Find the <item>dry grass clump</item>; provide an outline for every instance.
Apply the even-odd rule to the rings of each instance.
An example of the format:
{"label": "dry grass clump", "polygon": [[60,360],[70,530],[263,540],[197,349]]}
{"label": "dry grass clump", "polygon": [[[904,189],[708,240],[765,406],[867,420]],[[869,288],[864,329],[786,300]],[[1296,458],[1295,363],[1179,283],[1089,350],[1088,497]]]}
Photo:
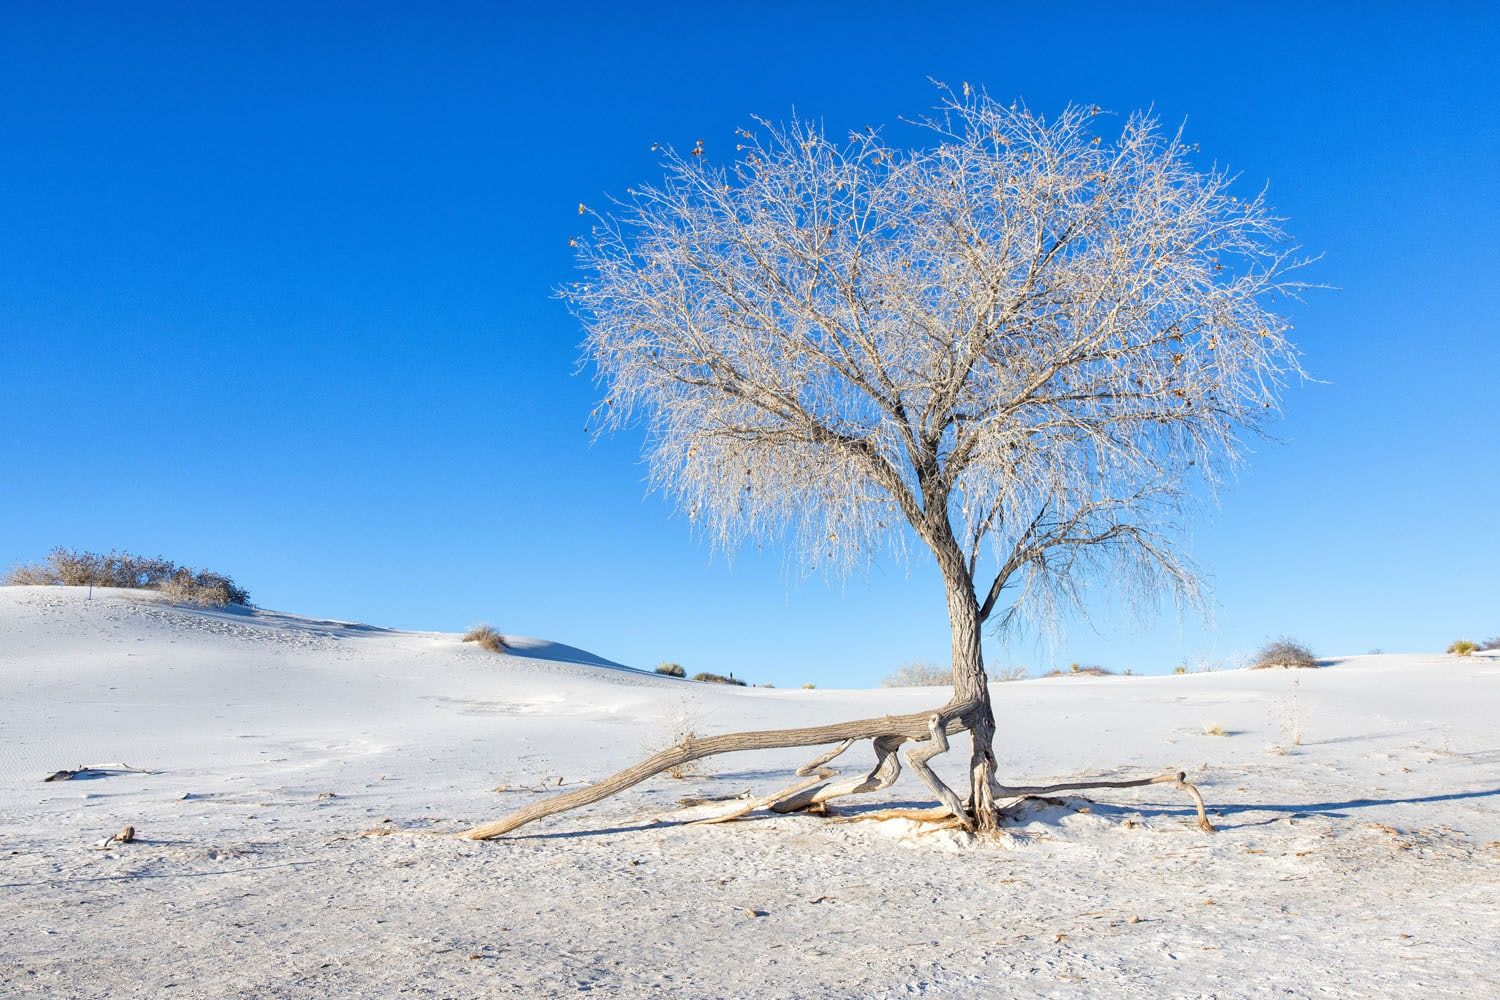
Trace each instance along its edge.
{"label": "dry grass clump", "polygon": [[731,675],[727,676],[708,672],[700,672],[693,675],[692,680],[702,682],[722,684],[738,686],[747,686],[745,681],[735,678]]}
{"label": "dry grass clump", "polygon": [[[664,708],[659,731],[663,738],[655,743],[647,743],[644,747],[648,753],[653,754],[674,747],[686,747],[699,737],[702,717],[696,706],[685,700]],[[681,780],[708,776],[711,772],[705,769],[702,761],[692,761],[673,766],[664,772],[670,778]]]}
{"label": "dry grass clump", "polygon": [[944,686],[952,684],[952,670],[948,667],[924,661],[911,661],[899,667],[882,681],[883,687],[911,687]]}
{"label": "dry grass clump", "polygon": [[1315,668],[1319,666],[1317,659],[1308,646],[1284,636],[1267,643],[1260,648],[1250,664],[1250,669],[1296,668]]}
{"label": "dry grass clump", "polygon": [[462,641],[476,643],[482,648],[495,653],[503,653],[507,651],[508,647],[503,636],[488,624],[480,624],[472,627],[462,636]]}
{"label": "dry grass clump", "polygon": [[677,663],[664,661],[658,664],[655,669],[656,674],[678,678],[686,678],[686,673],[683,667]]}
{"label": "dry grass clump", "polygon": [[1203,731],[1204,735],[1222,737],[1229,735],[1227,731],[1221,724],[1209,724],[1204,726]]}
{"label": "dry grass clump", "polygon": [[196,570],[159,557],[152,558],[119,551],[102,554],[56,547],[42,562],[17,566],[3,579],[3,585],[89,586],[156,590],[172,601],[209,606],[249,605],[250,594],[226,575],[206,570]]}
{"label": "dry grass clump", "polygon": [[1472,655],[1476,651],[1480,649],[1479,644],[1470,640],[1456,640],[1447,647],[1446,652],[1449,654],[1467,657]]}

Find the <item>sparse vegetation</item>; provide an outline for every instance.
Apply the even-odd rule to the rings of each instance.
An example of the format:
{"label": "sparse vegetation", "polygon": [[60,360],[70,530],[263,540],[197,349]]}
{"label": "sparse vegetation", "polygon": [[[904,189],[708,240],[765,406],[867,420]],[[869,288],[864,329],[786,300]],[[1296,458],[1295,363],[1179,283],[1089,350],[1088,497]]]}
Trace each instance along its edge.
{"label": "sparse vegetation", "polygon": [[1500,636],[1492,636],[1481,641],[1479,645],[1479,651],[1485,651],[1500,650]]}
{"label": "sparse vegetation", "polygon": [[702,682],[722,684],[738,686],[747,686],[745,681],[735,678],[731,675],[726,676],[710,672],[700,672],[692,675],[692,680]]}
{"label": "sparse vegetation", "polygon": [[1450,644],[1445,651],[1449,654],[1466,657],[1471,655],[1480,648],[1479,644],[1470,640],[1457,640]]}
{"label": "sparse vegetation", "polygon": [[1220,737],[1228,736],[1228,733],[1222,725],[1216,724],[1209,724],[1204,726],[1203,731],[1204,735]]}
{"label": "sparse vegetation", "polygon": [[1306,645],[1290,638],[1284,636],[1266,643],[1258,651],[1250,664],[1251,669],[1265,669],[1286,668],[1290,669],[1315,668],[1319,666],[1317,658]]}
{"label": "sparse vegetation", "polygon": [[1115,672],[1096,664],[1086,665],[1076,662],[1070,664],[1068,670],[1053,669],[1042,676],[1048,678],[1067,676],[1113,676]]}
{"label": "sparse vegetation", "polygon": [[[700,736],[701,715],[696,706],[684,699],[664,709],[661,728],[664,739],[660,744],[644,746],[648,752],[653,753],[672,747],[685,746]],[[663,772],[675,781],[707,776],[712,773],[703,767],[700,762],[693,761],[671,766]]]}
{"label": "sparse vegetation", "polygon": [[105,555],[56,547],[42,562],[17,566],[4,578],[4,585],[90,586],[156,590],[174,602],[210,606],[249,605],[250,594],[226,575],[206,570],[196,570],[159,557],[151,558],[114,550]]}
{"label": "sparse vegetation", "polygon": [[503,636],[488,624],[480,624],[472,627],[462,637],[463,641],[476,643],[482,648],[495,653],[503,653],[507,651],[508,646]]}
{"label": "sparse vegetation", "polygon": [[946,686],[952,683],[952,668],[925,661],[912,661],[902,665],[882,680],[882,687],[911,687]]}
{"label": "sparse vegetation", "polygon": [[1025,665],[1017,664],[991,669],[988,673],[988,678],[991,683],[1000,683],[1024,680],[1030,676],[1029,668]]}
{"label": "sparse vegetation", "polygon": [[1186,675],[1188,671],[1186,664],[1176,666],[1173,671],[1174,675]]}
{"label": "sparse vegetation", "polygon": [[805,690],[811,690],[816,689],[816,685],[812,683],[806,683],[801,686]]}
{"label": "sparse vegetation", "polygon": [[220,607],[231,605],[243,605],[248,603],[248,594],[224,575],[206,571],[196,572],[181,568],[169,578],[154,588],[175,603]]}
{"label": "sparse vegetation", "polygon": [[658,674],[678,678],[685,678],[687,674],[681,665],[674,662],[665,661],[658,664],[654,671]]}

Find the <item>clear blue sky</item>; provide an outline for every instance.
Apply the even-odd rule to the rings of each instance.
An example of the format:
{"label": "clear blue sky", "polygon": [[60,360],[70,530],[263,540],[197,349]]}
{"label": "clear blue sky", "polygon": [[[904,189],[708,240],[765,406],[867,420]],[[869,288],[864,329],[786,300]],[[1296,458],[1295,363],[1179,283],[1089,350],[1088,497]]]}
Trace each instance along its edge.
{"label": "clear blue sky", "polygon": [[596,387],[575,369],[580,332],[550,291],[570,276],[576,205],[656,175],[653,141],[728,151],[745,116],[807,112],[838,131],[923,112],[935,99],[926,77],[975,83],[1049,113],[1071,99],[1121,111],[1151,104],[1256,189],[1264,182],[1302,244],[1326,255],[1312,276],[1341,290],[1317,294],[1294,318],[1308,369],[1326,383],[1294,389],[1277,432],[1218,506],[1195,521],[1189,549],[1217,590],[1214,625],[1167,615],[1142,627],[1107,616],[1054,642],[989,643],[991,662],[1089,662],[1160,673],[1186,657],[1230,655],[1286,631],[1326,653],[1436,649],[1457,637],[1500,633],[1497,276],[1500,249],[1499,18],[1492,4],[1160,5],[965,5],[769,4],[684,5],[641,14],[631,5],[424,5],[10,4],[0,18],[0,563],[39,557],[54,544],[157,554],[230,572],[263,606],[420,629],[457,629],[480,619],[647,667],[664,658],[779,684],[867,685],[907,658],[946,659],[946,619],[935,573],[923,558],[841,584],[798,577],[774,550],[717,558],[644,486],[637,434],[592,444],[583,429]]}

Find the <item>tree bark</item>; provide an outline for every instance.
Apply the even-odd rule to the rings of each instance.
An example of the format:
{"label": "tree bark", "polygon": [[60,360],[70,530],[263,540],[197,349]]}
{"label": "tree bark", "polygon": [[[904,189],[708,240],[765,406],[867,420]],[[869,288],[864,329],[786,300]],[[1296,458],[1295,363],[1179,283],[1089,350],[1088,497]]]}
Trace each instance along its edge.
{"label": "tree bark", "polygon": [[993,747],[996,728],[982,652],[982,619],[970,572],[950,530],[939,531],[933,543],[933,549],[944,577],[950,622],[954,695],[951,703],[971,736],[970,785],[967,810],[974,829],[982,833],[994,833],[1000,829],[1000,814],[991,790],[995,779],[996,763]]}

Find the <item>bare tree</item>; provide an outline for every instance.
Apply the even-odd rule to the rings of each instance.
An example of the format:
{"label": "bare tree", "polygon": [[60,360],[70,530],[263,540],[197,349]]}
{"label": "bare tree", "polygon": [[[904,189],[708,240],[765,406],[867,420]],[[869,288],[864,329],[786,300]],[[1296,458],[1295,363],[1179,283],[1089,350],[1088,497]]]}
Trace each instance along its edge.
{"label": "bare tree", "polygon": [[[873,739],[877,766],[861,778],[792,791],[772,808],[794,809],[889,785],[899,773],[898,746],[916,741],[906,759],[962,824],[986,832],[999,826],[998,799],[1034,790],[999,783],[980,634],[986,623],[1045,622],[1082,603],[1084,584],[1104,576],[1144,606],[1165,592],[1193,602],[1199,582],[1174,547],[1174,521],[1194,483],[1216,484],[1299,367],[1277,304],[1304,287],[1287,277],[1298,262],[1262,197],[1238,198],[1226,173],[1193,165],[1194,149],[1147,114],[1131,114],[1116,135],[1099,135],[1100,109],[1071,106],[1050,120],[963,86],[927,118],[906,124],[918,139],[903,148],[873,128],[836,143],[808,121],[741,130],[733,164],[717,166],[700,142],[686,154],[665,150],[665,181],[633,192],[575,243],[587,278],[564,293],[587,330],[586,352],[607,389],[605,426],[645,422],[654,481],[725,547],[749,537],[788,539],[807,564],[850,569],[886,547],[930,549],[944,578],[952,638],[952,699],[934,711],[802,729],[691,739],[609,779],[468,832],[481,839],[604,797],[687,760],[734,750],[838,743],[799,774],[831,775],[824,765],[855,740]],[[970,788],[965,802],[926,764],[961,730],[972,736]]]}

